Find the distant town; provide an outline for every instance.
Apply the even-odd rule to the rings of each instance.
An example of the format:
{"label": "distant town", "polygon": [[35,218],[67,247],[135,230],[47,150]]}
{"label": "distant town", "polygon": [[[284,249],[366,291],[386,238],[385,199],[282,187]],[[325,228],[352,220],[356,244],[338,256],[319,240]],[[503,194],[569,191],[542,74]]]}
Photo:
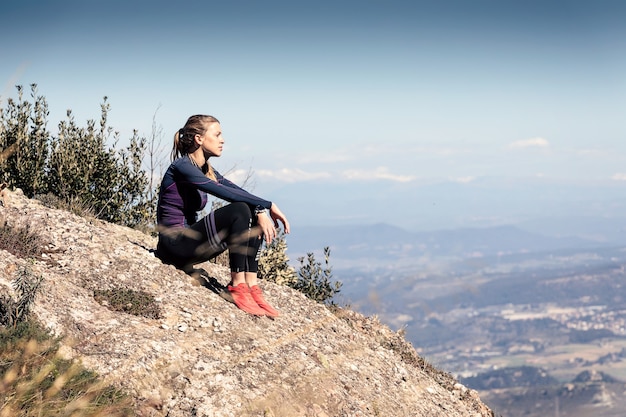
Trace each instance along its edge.
{"label": "distant town", "polygon": [[[432,234],[427,241],[402,242],[399,238],[385,247],[384,242],[362,242],[359,253],[368,253],[368,243],[379,253],[387,248],[388,264],[379,259],[349,265],[351,253],[348,242],[333,249],[343,268],[335,268],[335,276],[343,282],[342,296],[355,309],[369,315],[376,315],[394,329],[403,331],[419,353],[436,366],[453,374],[469,386],[478,390],[498,409],[507,411],[506,417],[555,415],[555,407],[567,416],[584,417],[592,415],[619,416],[626,404],[622,394],[626,388],[626,246],[616,245],[603,247],[581,246],[570,248],[557,246],[563,242],[543,240],[541,250],[527,250],[541,239],[507,230],[511,238],[503,246],[463,231],[463,239],[450,232],[440,236]],[[600,414],[585,414],[592,404]],[[398,255],[399,244],[403,244],[404,255]]]}

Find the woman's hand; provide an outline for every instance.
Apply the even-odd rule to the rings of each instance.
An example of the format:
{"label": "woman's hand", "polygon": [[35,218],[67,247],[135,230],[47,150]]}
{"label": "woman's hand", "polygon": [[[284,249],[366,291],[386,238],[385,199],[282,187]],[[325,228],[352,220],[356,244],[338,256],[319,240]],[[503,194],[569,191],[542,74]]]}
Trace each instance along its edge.
{"label": "woman's hand", "polygon": [[273,221],[263,212],[257,213],[257,224],[260,229],[260,232],[265,239],[266,243],[270,244],[277,234],[276,228],[274,226]]}
{"label": "woman's hand", "polygon": [[283,224],[286,235],[290,233],[290,226],[288,221],[286,217],[274,202],[270,209],[270,216],[272,219],[276,228],[279,227],[279,220]]}
{"label": "woman's hand", "polygon": [[264,212],[257,214],[257,224],[260,229],[262,234],[265,238],[266,243],[270,244],[277,235],[277,229],[279,226],[279,221],[283,226],[286,234],[290,233],[290,228],[289,223],[286,217],[278,207],[276,204],[272,203],[270,210],[270,218]]}

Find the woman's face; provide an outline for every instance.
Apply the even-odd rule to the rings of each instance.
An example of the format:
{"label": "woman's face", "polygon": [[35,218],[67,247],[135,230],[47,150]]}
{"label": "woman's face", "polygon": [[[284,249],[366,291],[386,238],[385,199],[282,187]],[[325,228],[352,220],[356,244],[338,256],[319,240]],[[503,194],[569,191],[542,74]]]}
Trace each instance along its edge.
{"label": "woman's face", "polygon": [[208,124],[206,131],[202,136],[198,135],[201,146],[206,157],[214,156],[218,157],[221,156],[224,140],[222,136],[221,128],[220,123],[214,122]]}

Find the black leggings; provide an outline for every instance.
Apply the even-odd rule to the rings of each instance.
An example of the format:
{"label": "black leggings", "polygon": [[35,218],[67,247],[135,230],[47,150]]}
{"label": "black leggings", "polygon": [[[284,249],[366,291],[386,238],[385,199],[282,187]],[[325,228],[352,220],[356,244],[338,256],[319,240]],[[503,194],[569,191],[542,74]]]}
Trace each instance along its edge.
{"label": "black leggings", "polygon": [[247,203],[238,202],[229,204],[213,211],[188,228],[177,228],[161,231],[156,253],[159,258],[184,270],[191,270],[194,264],[205,262],[219,255],[227,249],[229,250],[229,260],[231,272],[258,272],[258,261],[262,240],[261,234],[253,233],[253,228],[256,224],[256,219]]}

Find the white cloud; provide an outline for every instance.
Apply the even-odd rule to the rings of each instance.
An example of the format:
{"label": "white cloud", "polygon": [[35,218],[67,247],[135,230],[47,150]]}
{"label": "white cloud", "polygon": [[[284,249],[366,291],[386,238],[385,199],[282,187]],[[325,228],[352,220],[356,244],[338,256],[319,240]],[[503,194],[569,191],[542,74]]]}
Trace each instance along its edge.
{"label": "white cloud", "polygon": [[[257,170],[253,172],[260,177],[283,182],[291,183],[329,179],[337,175],[327,171],[309,172],[299,169],[283,168],[278,170]],[[415,180],[416,176],[392,174],[387,167],[379,167],[372,171],[352,169],[342,171],[339,175],[342,179],[356,181],[379,180],[387,180],[397,182],[409,182]],[[235,182],[236,178],[240,181],[244,179],[248,172],[243,170],[239,170],[228,174],[228,178]]]}
{"label": "white cloud", "polygon": [[533,138],[522,140],[515,141],[509,144],[509,148],[516,148],[514,149],[524,148],[537,147],[544,148],[549,146],[549,142],[546,139],[539,137]]}
{"label": "white cloud", "polygon": [[465,155],[473,152],[475,150],[462,147],[456,148],[452,147],[422,146],[411,144],[403,144],[395,146],[382,146],[378,143],[364,143],[330,150],[322,152],[314,151],[307,151],[303,153],[290,154],[285,157],[291,162],[296,162],[301,165],[312,164],[347,164],[354,161],[361,163],[365,161],[376,161],[393,159],[394,161],[417,158],[444,158],[456,155]]}
{"label": "white cloud", "polygon": [[477,178],[473,176],[465,176],[467,177],[463,177],[453,178],[452,181],[465,184],[468,183],[472,182]]}
{"label": "white cloud", "polygon": [[616,173],[611,177],[613,180],[620,181],[626,181],[626,173]]}
{"label": "white cloud", "polygon": [[297,157],[297,162],[300,164],[311,164],[330,163],[328,164],[336,163],[340,163],[345,162],[356,159],[355,153],[346,151],[337,151],[329,153],[308,153],[305,155],[301,155]]}
{"label": "white cloud", "polygon": [[409,153],[422,155],[429,156],[435,156],[444,157],[458,155],[469,154],[475,151],[475,149],[469,149],[465,147],[447,147],[425,146],[418,146],[412,148],[408,150]]}
{"label": "white cloud", "polygon": [[388,180],[396,182],[409,182],[415,180],[416,176],[400,175],[390,173],[387,167],[379,167],[372,171],[362,170],[347,170],[342,172],[343,177],[349,180],[377,180],[381,179]]}
{"label": "white cloud", "polygon": [[264,170],[254,171],[261,177],[270,178],[276,180],[290,183],[323,179],[327,179],[331,177],[331,174],[327,172],[308,172],[298,169],[283,168],[278,170]]}
{"label": "white cloud", "polygon": [[609,156],[610,152],[605,151],[607,150],[591,149],[582,149],[576,151],[576,154],[580,156],[601,157]]}
{"label": "white cloud", "polygon": [[236,170],[229,171],[225,173],[224,174],[225,177],[236,184],[240,185],[244,183],[250,176],[251,175],[251,171],[240,169],[234,169]]}

